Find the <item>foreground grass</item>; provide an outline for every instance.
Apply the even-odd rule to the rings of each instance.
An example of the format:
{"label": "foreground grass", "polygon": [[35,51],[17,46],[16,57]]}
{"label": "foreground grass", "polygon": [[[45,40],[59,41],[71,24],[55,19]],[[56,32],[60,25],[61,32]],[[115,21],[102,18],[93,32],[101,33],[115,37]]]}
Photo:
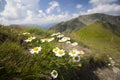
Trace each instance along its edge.
{"label": "foreground grass", "polygon": [[93,24],[92,24],[77,31],[70,36],[74,38],[72,39],[74,39],[84,44],[89,46],[89,47],[93,52],[96,56],[98,56],[102,54],[103,55],[107,55],[111,56],[117,63],[115,64],[120,67],[119,60],[120,62],[120,56],[119,58],[120,54],[119,55],[120,51],[120,46],[119,48],[120,42],[120,37],[116,35],[104,27],[104,25],[98,22],[97,22]]}
{"label": "foreground grass", "polygon": [[[94,57],[86,54],[83,56],[81,56],[81,61],[76,63],[73,62],[71,57],[67,54],[68,52],[66,51],[66,55],[61,58],[58,57],[51,51],[57,46],[61,48],[63,47],[59,45],[58,45],[57,41],[52,42],[48,43],[49,42],[43,43],[41,43],[40,39],[49,37],[50,36],[52,32],[36,28],[32,28],[14,27],[10,27],[2,26],[1,24],[0,29],[0,79],[3,80],[51,80],[52,78],[50,74],[52,70],[57,70],[58,72],[58,78],[55,80],[81,80],[79,79],[87,80],[91,79],[94,80],[98,80],[98,77],[92,72],[99,67],[103,67],[107,65],[108,61],[107,57],[102,55],[99,55],[99,57]],[[32,41],[32,43],[25,43],[24,40],[30,35],[22,35],[23,32],[27,32],[26,31],[31,33],[30,36],[36,36],[37,38],[37,39]],[[29,49],[37,46],[41,46],[42,48],[41,52],[38,54],[30,54]]]}

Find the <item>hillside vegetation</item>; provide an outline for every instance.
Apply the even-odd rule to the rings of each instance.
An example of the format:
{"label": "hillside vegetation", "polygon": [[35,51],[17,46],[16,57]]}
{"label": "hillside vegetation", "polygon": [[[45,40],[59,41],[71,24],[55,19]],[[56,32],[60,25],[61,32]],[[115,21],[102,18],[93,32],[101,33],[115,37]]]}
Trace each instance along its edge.
{"label": "hillside vegetation", "polygon": [[[107,64],[111,64],[107,56],[108,55],[103,55],[99,54],[99,56],[95,56],[91,53],[87,52],[86,51],[84,55],[80,55],[80,62],[79,60],[76,62],[72,61],[75,60],[70,56],[68,55],[70,54],[68,50],[63,48],[68,47],[63,45],[55,38],[55,40],[48,42],[44,42],[44,37],[46,41],[47,39],[45,38],[50,38],[53,33],[53,31],[41,30],[43,29],[35,28],[27,28],[15,26],[14,27],[10,26],[6,26],[0,25],[0,80],[51,80],[55,78],[55,80],[80,80],[80,79],[84,80],[88,80],[90,79],[95,80],[99,80],[98,76],[93,72],[98,68],[106,67],[110,67],[111,66]],[[95,46],[99,44],[98,48],[103,49],[102,52],[107,53],[107,51],[111,49],[111,46],[107,44],[106,43],[111,43],[111,45],[116,46],[109,52],[113,53],[112,52],[116,55],[118,54],[119,55],[117,50],[119,50],[118,46],[115,44],[119,44],[119,38],[111,33],[111,35],[109,35],[105,33],[105,34],[100,36],[105,39],[105,41],[105,42],[100,39],[100,41],[99,40],[96,41],[94,37],[98,36],[99,39],[99,35],[96,34],[93,34],[93,31],[94,30],[90,31],[92,33],[86,36],[85,38],[86,30],[84,34],[84,32],[87,28],[83,28],[82,30],[78,31],[72,35],[73,37],[74,38],[79,42],[79,40],[85,43],[86,44],[90,44],[90,48],[92,46],[94,48],[91,48],[94,51]],[[59,48],[64,50],[65,52],[65,54],[61,55],[61,58],[60,55],[54,53],[53,50],[55,47],[59,47]],[[36,54],[30,51],[33,48],[34,51],[38,50],[39,49],[33,47],[39,47],[43,48],[37,53]],[[37,37],[30,42],[25,41],[29,36],[31,40],[31,37]],[[101,31],[108,32],[110,31],[105,30],[102,28],[101,27],[99,32],[98,30],[98,34],[99,34],[103,33]],[[101,41],[105,43],[105,44],[101,45],[99,42]],[[57,71],[57,73],[52,74],[51,71]],[[51,74],[54,75],[56,75],[58,77],[52,77]],[[100,24],[96,23],[98,26],[99,29]],[[112,41],[108,42],[108,41],[109,37],[110,39]],[[92,45],[91,43],[94,43],[94,41],[96,45]],[[71,39],[71,42],[76,41],[72,39]],[[105,37],[106,35],[108,36],[106,39]],[[113,41],[115,40],[116,42],[114,43]],[[94,28],[95,27],[94,25],[96,24],[93,24]],[[111,37],[111,36],[113,36],[112,40]],[[78,45],[79,46],[81,44],[78,44]],[[89,26],[88,29],[89,32]],[[106,45],[105,46],[105,47],[102,46]],[[60,54],[62,54],[61,51]],[[82,38],[80,37],[83,36]],[[74,48],[76,47],[71,47]],[[81,33],[82,31],[82,35]]]}
{"label": "hillside vegetation", "polygon": [[89,47],[93,52],[95,55],[99,55],[100,54],[104,55],[108,55],[112,56],[115,61],[116,61],[116,65],[120,67],[120,37],[117,35],[116,35],[110,30],[106,28],[105,24],[98,22],[96,22],[83,28],[78,30],[71,34],[71,37],[76,40],[79,41],[79,42],[89,46]]}

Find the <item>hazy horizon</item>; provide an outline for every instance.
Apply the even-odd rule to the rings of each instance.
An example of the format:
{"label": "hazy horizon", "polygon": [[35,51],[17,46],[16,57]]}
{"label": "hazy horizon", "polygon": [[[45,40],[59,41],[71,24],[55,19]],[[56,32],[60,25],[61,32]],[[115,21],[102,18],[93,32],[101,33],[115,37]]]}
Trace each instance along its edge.
{"label": "hazy horizon", "polygon": [[46,25],[58,23],[59,22],[68,20],[76,17],[80,15],[90,14],[95,13],[103,13],[111,15],[120,15],[120,1],[118,0],[24,0],[0,0],[0,24],[10,25],[11,24],[30,24],[39,25],[43,25],[43,28]]}

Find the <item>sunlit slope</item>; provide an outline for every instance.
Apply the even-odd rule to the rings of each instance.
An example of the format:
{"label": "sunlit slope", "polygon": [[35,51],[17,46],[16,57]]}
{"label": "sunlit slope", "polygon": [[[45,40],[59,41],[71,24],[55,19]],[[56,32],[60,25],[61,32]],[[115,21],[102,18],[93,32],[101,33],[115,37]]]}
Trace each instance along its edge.
{"label": "sunlit slope", "polygon": [[[55,77],[56,73],[52,74],[53,71],[57,71],[58,74],[55,80],[81,80],[79,79],[86,80],[90,80],[88,79],[95,80],[99,80],[99,77],[95,77],[98,75],[93,72],[95,72],[97,68],[109,67],[108,63],[109,64],[113,64],[109,61],[109,57],[108,57],[105,55],[100,54],[96,56],[97,55],[94,56],[90,55],[89,50],[91,53],[91,50],[87,48],[83,48],[81,44],[76,45],[78,46],[73,46],[71,43],[67,44],[66,42],[60,43],[58,38],[56,37],[58,36],[54,36],[54,40],[50,41],[53,34],[53,32],[52,31],[44,30],[37,28],[32,28],[26,27],[28,28],[16,26],[6,26],[0,25],[0,80],[53,80],[53,74]],[[75,35],[76,39],[77,40],[73,40],[71,36],[71,38],[70,42],[79,41],[81,41],[76,37],[80,37]],[[75,50],[75,52],[69,52],[70,48]],[[74,55],[77,54],[77,58],[76,57],[72,57],[72,55]],[[80,53],[82,49],[83,51],[84,52]],[[43,40],[48,40],[44,42]],[[28,42],[28,40],[31,40],[31,41]],[[58,33],[61,34],[62,36],[62,33]],[[56,48],[57,46],[58,48],[58,49]],[[69,48],[69,50],[66,49]],[[109,56],[112,57],[114,56]],[[34,40],[33,38],[34,36]],[[41,46],[41,50],[40,48]],[[78,51],[77,49],[78,47]],[[85,55],[84,53],[85,51]]]}
{"label": "sunlit slope", "polygon": [[72,34],[71,35],[73,39],[74,37],[74,39],[83,43],[87,45],[91,48],[93,52],[97,54],[97,53],[101,53],[108,54],[114,57],[114,58],[118,58],[119,60],[120,52],[120,37],[117,36],[111,32],[111,31],[104,27],[102,23],[96,22],[92,24],[83,28],[78,30]]}
{"label": "sunlit slope", "polygon": [[[45,38],[50,38],[52,33],[50,31],[44,30],[37,28],[28,28],[20,27],[4,26],[0,25],[0,80],[52,80],[51,72],[54,70],[55,70],[58,72],[58,76],[56,80],[77,80],[79,77],[79,79],[88,80],[89,78],[93,73],[91,70],[88,65],[91,58],[89,57],[87,58],[86,56],[83,60],[82,56],[81,59],[79,62],[73,62],[73,58],[70,56],[69,56],[67,51],[65,51],[65,55],[62,57],[58,57],[54,52],[53,54],[53,50],[55,47],[59,47],[59,48],[64,50],[65,49],[61,47],[63,46],[58,45],[58,43],[57,39],[51,42],[44,42],[44,44],[41,40]],[[102,57],[101,62],[99,62],[97,60],[93,62],[96,66],[104,66],[107,64],[103,59]],[[35,47],[39,47],[43,48],[38,52],[40,53],[31,53],[31,49],[35,51],[37,51],[39,50]],[[29,42],[25,42],[26,39],[31,39],[31,37],[35,37],[37,38]],[[28,32],[30,34],[23,34],[24,32]],[[101,63],[105,62],[102,65]],[[62,53],[60,52],[59,52],[60,54]],[[101,64],[99,65],[98,63],[99,63]],[[82,76],[85,75],[85,77]],[[86,70],[88,71],[85,71]]]}
{"label": "sunlit slope", "polygon": [[50,30],[55,30],[60,32],[64,32],[70,34],[68,33],[72,33],[76,31],[77,31],[77,30],[89,25],[94,24],[92,23],[98,22],[105,23],[105,27],[112,31],[114,33],[120,36],[120,16],[115,16],[99,13],[93,13],[95,14],[84,15],[80,15],[80,16],[69,20],[64,22],[59,23],[51,27]]}

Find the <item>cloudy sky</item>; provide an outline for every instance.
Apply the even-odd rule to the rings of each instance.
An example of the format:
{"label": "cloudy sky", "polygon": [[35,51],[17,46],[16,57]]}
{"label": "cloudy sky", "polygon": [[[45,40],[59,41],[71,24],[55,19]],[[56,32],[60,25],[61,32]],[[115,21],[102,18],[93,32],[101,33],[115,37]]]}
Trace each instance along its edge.
{"label": "cloudy sky", "polygon": [[14,24],[36,24],[40,25],[54,23],[58,22],[65,21],[78,16],[81,15],[95,13],[106,13],[112,15],[120,15],[120,0],[0,0],[0,24],[7,24],[5,25]]}

